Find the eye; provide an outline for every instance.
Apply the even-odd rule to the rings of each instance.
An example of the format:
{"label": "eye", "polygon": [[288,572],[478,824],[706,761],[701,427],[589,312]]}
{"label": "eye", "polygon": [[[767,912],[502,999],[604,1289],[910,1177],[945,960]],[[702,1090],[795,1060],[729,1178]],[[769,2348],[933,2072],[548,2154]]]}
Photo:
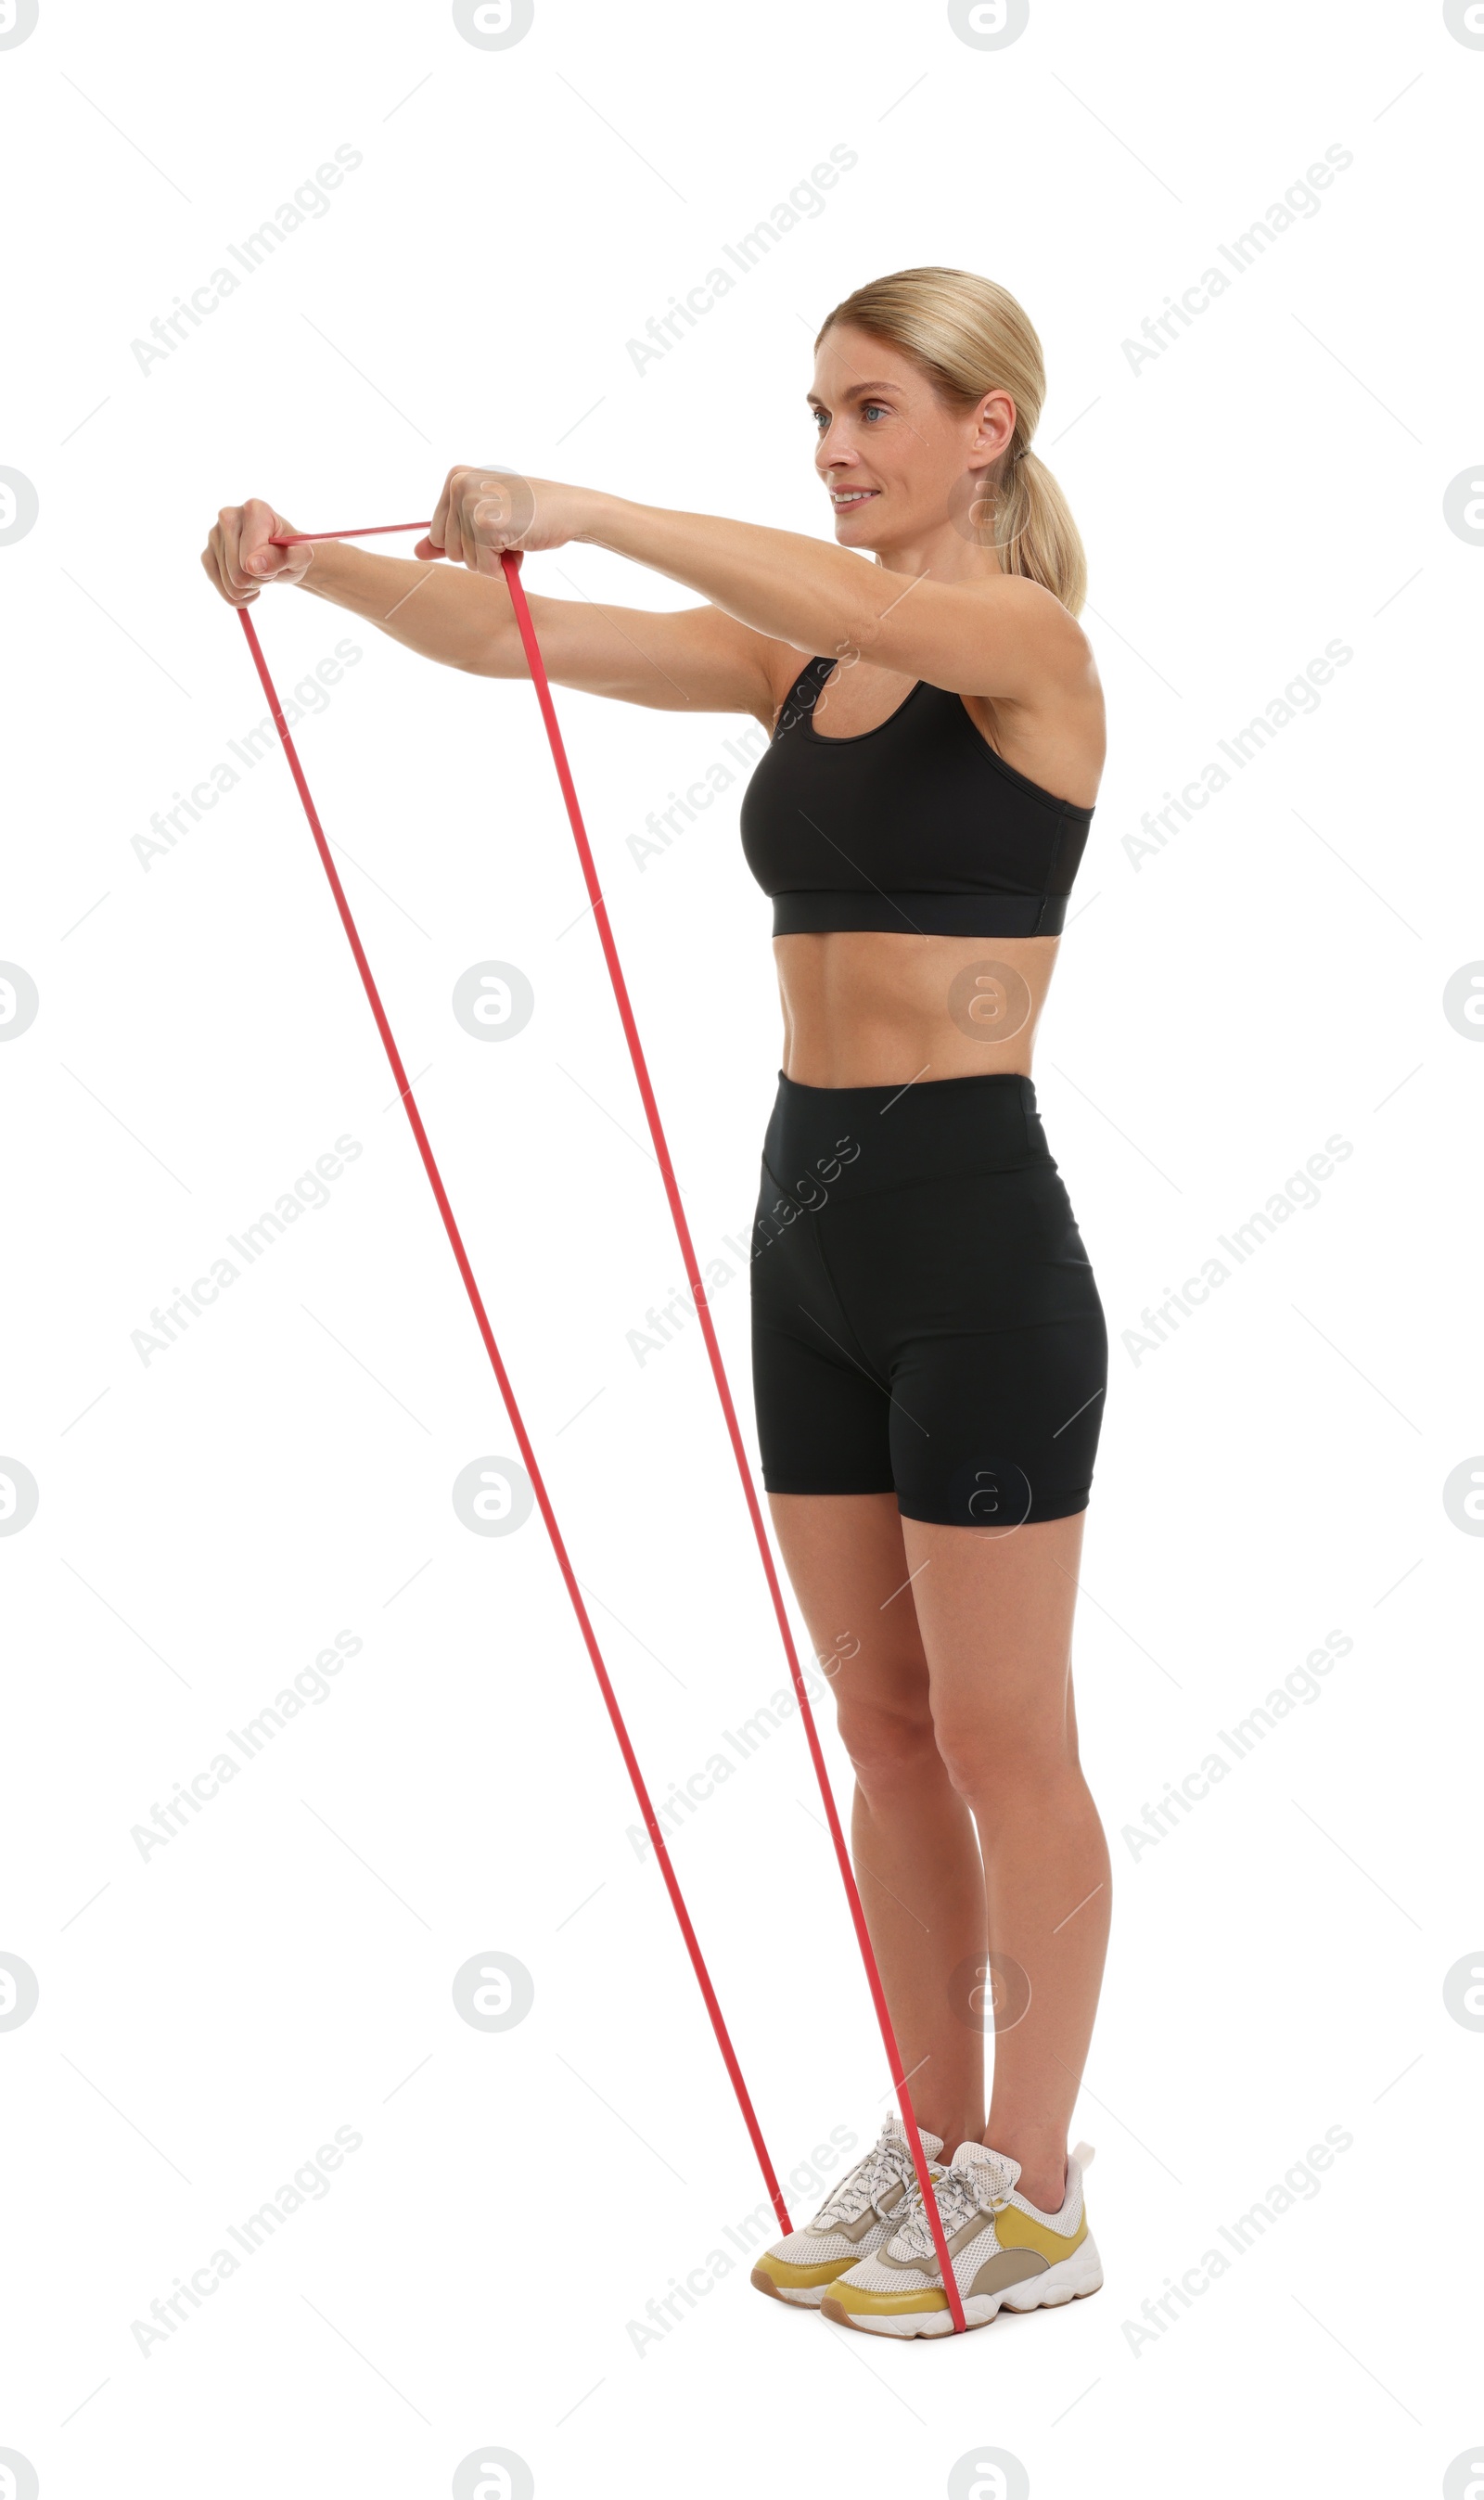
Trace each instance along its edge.
{"label": "eye", "polygon": [[863,415],[868,417],[875,415],[884,416],[891,413],[884,404],[874,403],[867,403],[862,411]]}

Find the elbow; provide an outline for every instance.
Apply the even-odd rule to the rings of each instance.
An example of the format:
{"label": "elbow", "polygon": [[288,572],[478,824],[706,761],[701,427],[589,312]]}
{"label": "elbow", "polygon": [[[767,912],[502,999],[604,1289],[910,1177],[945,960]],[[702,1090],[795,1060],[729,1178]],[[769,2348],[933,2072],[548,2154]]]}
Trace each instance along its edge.
{"label": "elbow", "polygon": [[507,631],[496,631],[482,636],[452,657],[452,665],[462,673],[483,677],[510,678],[527,674],[524,655],[517,632],[512,622]]}

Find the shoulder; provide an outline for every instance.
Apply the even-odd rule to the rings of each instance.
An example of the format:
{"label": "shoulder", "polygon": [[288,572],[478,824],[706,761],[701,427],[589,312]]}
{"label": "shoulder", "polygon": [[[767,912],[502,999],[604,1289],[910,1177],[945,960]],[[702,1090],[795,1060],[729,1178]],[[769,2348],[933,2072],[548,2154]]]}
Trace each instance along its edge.
{"label": "shoulder", "polygon": [[1006,700],[1037,710],[1046,707],[1102,709],[1103,694],[1092,644],[1080,622],[1049,588],[1023,576],[1002,575],[963,585],[958,668],[978,681],[960,684],[956,690]]}
{"label": "shoulder", "polygon": [[1013,625],[1017,631],[1072,670],[1092,666],[1092,644],[1078,620],[1056,594],[1042,584],[1019,574],[1003,574],[965,587],[982,602],[986,619]]}

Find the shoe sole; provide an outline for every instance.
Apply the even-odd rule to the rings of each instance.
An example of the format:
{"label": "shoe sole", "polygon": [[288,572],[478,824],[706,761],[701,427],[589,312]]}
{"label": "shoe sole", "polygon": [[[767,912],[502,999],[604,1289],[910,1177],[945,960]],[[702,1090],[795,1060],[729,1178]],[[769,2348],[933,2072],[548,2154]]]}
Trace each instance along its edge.
{"label": "shoe sole", "polygon": [[[967,2327],[972,2330],[991,2323],[1004,2307],[1022,2315],[1041,2307],[1058,2307],[1094,2294],[1102,2287],[1104,2279],[1100,2259],[1089,2236],[1072,2257],[999,2293],[969,2298],[963,2303]],[[861,2332],[902,2340],[951,2336],[955,2331],[950,2314],[945,2310],[873,2317],[848,2311],[825,2292],[820,2313],[834,2323]]]}
{"label": "shoe sole", "polygon": [[752,2286],[786,2305],[815,2309],[819,2308],[831,2287],[828,2284],[807,2286],[781,2287],[760,2266],[752,2271],[749,2278]]}

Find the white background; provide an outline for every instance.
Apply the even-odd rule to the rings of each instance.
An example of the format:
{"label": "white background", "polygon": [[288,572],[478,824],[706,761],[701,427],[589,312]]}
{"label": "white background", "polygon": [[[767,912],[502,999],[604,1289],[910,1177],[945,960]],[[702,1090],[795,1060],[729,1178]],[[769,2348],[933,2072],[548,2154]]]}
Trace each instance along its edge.
{"label": "white background", "polygon": [[[5,1083],[6,1378],[0,1447],[41,1491],[23,1532],[6,1538],[2,1950],[36,1973],[37,2010],[0,2036],[6,2180],[1,2444],[31,2463],[43,2494],[444,2494],[482,2442],[526,2460],[542,2500],[599,2491],[939,2493],[984,2442],[1019,2459],[1037,2500],[1198,2481],[1210,2493],[1429,2493],[1484,2428],[1464,2359],[1482,2038],[1444,2003],[1445,1974],[1477,1960],[1476,1597],[1484,1547],[1445,1513],[1444,1481],[1484,1445],[1474,1323],[1483,1055],[1441,1010],[1458,967],[1484,957],[1470,770],[1479,548],[1448,529],[1448,483],[1480,458],[1473,253],[1483,54],[1436,8],[1035,5],[1028,31],[984,51],[940,8],[539,8],[504,51],[463,40],[445,6],[43,6],[0,51],[11,387],[0,458],[36,485],[35,528],[0,554],[11,786],[2,954],[38,984]],[[1114,1343],[1075,1653],[1085,1758],[1112,1842],[1117,1893],[1110,1969],[1076,2130],[1098,2143],[1099,2299],[994,2326],[952,2349],[860,2339],[756,2297],[741,2260],[655,2343],[629,2324],[737,2229],[760,2188],[539,1519],[505,1539],[471,1534],[450,1488],[511,1439],[286,772],[276,753],[148,867],[132,840],[264,713],[237,623],[208,591],[197,554],[217,506],[260,492],[304,528],[415,517],[456,459],[827,535],[803,400],[825,312],[866,278],[920,260],[994,276],[1041,331],[1051,388],[1038,445],[1064,482],[1089,549],[1110,755],[1036,1079]],[[308,599],[265,597],[255,616],[286,690],[347,633],[363,653],[299,742],[643,1760],[661,1797],[783,1682],[783,1666],[696,1326],[641,1365],[626,1341],[682,1278],[529,687],[445,674]],[[689,1210],[704,1257],[746,1227],[779,1044],[766,905],[736,839],[741,782],[643,871],[627,841],[739,725],[557,695]],[[675,1846],[797,2219],[832,2127],[865,2140],[889,2084],[795,1721],[695,1814]],[[362,1639],[323,1701],[145,1860],[130,1832],[345,1628]],[[167,1351],[143,1364],[130,1335],[347,1134],[364,1148],[329,1193]],[[860,161],[663,360],[636,374],[626,346],[839,145]],[[130,348],[343,144],[365,159],[336,193],[163,362]],[[1136,1858],[1126,1826],[1336,1628],[1354,1642],[1205,1801]],[[364,2139],[275,2240],[144,2354],[131,2330],[344,2125]],[[1338,1135],[1354,1151],[1192,1318],[1137,1362],[1122,1333]],[[1137,866],[1125,846],[1333,639],[1354,657],[1192,826]],[[1247,275],[1136,373],[1122,346],[1334,146],[1354,156]],[[1188,2312],[1135,2348],[1125,2328],[1333,2126],[1352,2147]],[[689,605],[689,593],[587,548],[527,562],[547,594]],[[452,1978],[473,1956],[514,1955],[536,1986],[518,2027],[483,2033],[459,2019]],[[514,963],[536,990],[518,1036],[488,1046],[452,1016],[458,975]],[[749,1431],[744,1275],[715,1304]]]}

